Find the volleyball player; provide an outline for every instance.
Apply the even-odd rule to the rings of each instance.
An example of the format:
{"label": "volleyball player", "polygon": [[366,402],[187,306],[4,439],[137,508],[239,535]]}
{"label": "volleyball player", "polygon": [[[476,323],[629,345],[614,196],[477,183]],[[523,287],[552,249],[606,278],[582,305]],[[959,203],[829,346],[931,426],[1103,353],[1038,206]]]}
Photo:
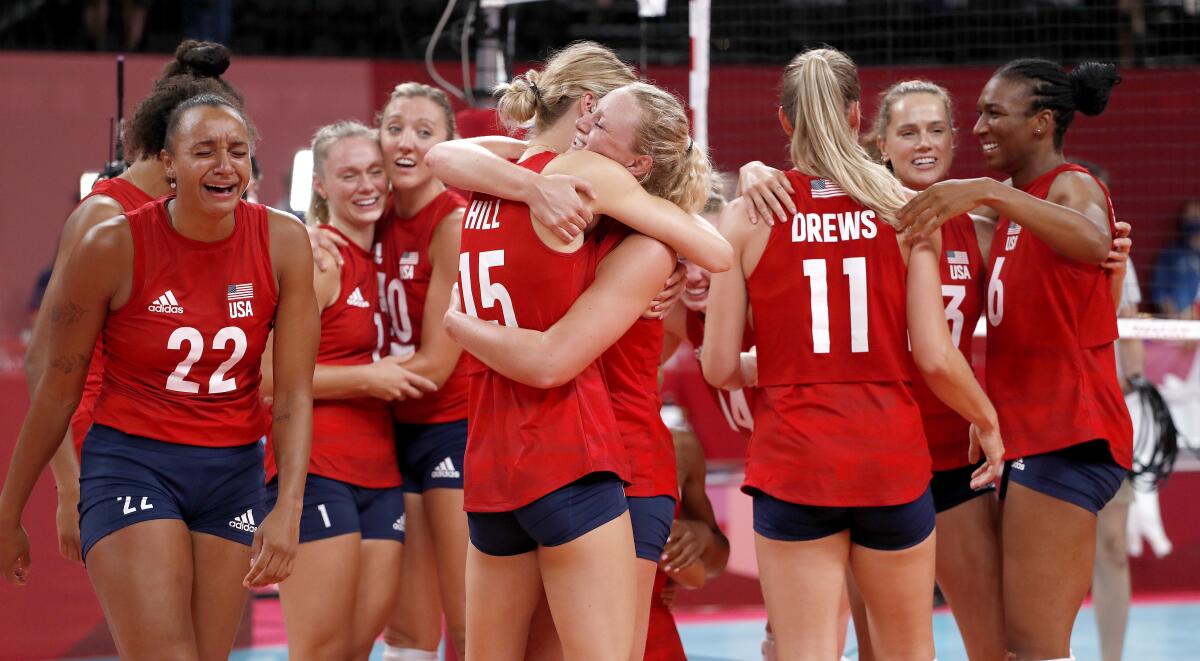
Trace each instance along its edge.
{"label": "volleyball player", "polygon": [[[930,464],[917,405],[909,390],[909,337],[917,366],[936,393],[973,422],[971,455],[983,448],[989,460],[973,477],[973,487],[983,486],[998,476],[1003,449],[994,412],[961,354],[955,351],[944,320],[937,263],[940,236],[910,244],[890,224],[906,198],[904,189],[884,168],[870,161],[854,140],[861,115],[856,67],[844,53],[824,47],[798,55],[785,71],[780,120],[791,141],[793,200],[798,210],[791,223],[774,228],[746,222],[746,202],[731,203],[722,217],[722,231],[735,247],[735,268],[713,277],[701,363],[707,380],[721,387],[741,386],[740,349],[748,302],[754,309],[760,393],[744,488],[754,496],[756,544],[764,594],[782,658],[809,656],[837,657],[836,617],[848,565],[865,599],[875,647],[884,658],[933,658],[930,593],[934,569],[934,513],[929,490]],[[798,605],[793,597],[802,585],[810,597]]]}
{"label": "volleyball player", "polygon": [[1096,513],[1114,496],[1131,464],[1132,426],[1116,377],[1113,347],[1117,334],[1110,273],[1100,266],[1108,258],[1115,220],[1106,188],[1080,166],[1065,162],[1062,142],[1076,112],[1092,115],[1102,112],[1119,77],[1112,65],[1085,62],[1068,73],[1052,62],[1024,58],[1001,67],[987,83],[977,103],[980,116],[974,128],[988,166],[1013,178],[1010,186],[988,179],[942,182],[931,187],[908,204],[900,215],[910,230],[920,235],[964,210],[984,204],[1001,214],[990,256],[987,309],[989,323],[987,381],[1009,438],[1008,465],[1000,494],[1006,501],[1002,514],[1003,589],[1008,650],[1019,659],[1069,659],[1071,626],[1090,584],[1096,536]]}
{"label": "volleyball player", "polygon": [[[295,218],[239,199],[248,178],[252,133],[242,113],[225,96],[201,95],[180,103],[170,114],[161,160],[177,194],[91,228],[63,267],[61,286],[48,306],[49,359],[21,432],[0,500],[0,565],[9,581],[24,582],[29,565],[28,541],[18,521],[36,477],[55,450],[77,405],[96,338],[103,331],[108,364],[82,455],[80,512],[84,560],[119,651],[124,658],[226,658],[232,647],[248,588],[278,582],[289,576],[294,557],[310,435],[312,371],[318,331],[307,237]],[[280,488],[279,503],[265,518],[261,439],[271,420],[259,396],[260,358],[272,327],[274,331],[274,436]]]}
{"label": "volleyball player", "polygon": [[[62,267],[76,245],[88,230],[103,221],[139,207],[171,192],[159,156],[163,146],[168,115],[175,106],[190,97],[204,93],[220,94],[233,100],[240,107],[242,102],[240,94],[219,76],[229,67],[229,51],[220,44],[185,39],[177,48],[174,59],[165,66],[153,89],[139,105],[129,125],[124,128],[126,150],[133,160],[129,167],[117,177],[99,181],[67,218],[60,237],[47,294],[60,286]],[[92,358],[80,405],[72,417],[70,434],[49,464],[57,485],[58,502],[57,523],[60,553],[69,560],[81,561],[78,524],[79,469],[78,456],[83,439],[92,423],[92,410],[98,395],[103,372],[103,344],[98,342]],[[32,341],[26,353],[25,368],[30,393],[46,368],[49,350],[42,342],[47,336],[41,325],[46,321],[35,321]]]}
{"label": "volleyball player", "polygon": [[443,610],[457,650],[463,650],[465,623],[464,584],[467,532],[462,506],[462,468],[466,437],[466,375],[459,359],[461,348],[447,337],[441,322],[457,272],[459,235],[464,200],[433,177],[423,158],[431,145],[455,137],[455,115],[444,92],[424,84],[409,82],[397,85],[379,115],[383,167],[391,187],[390,203],[376,231],[377,251],[387,324],[387,353],[428,386],[427,392],[395,402],[395,443],[404,479],[406,549],[400,581],[402,587],[385,632],[385,659],[394,660],[436,658]]}
{"label": "volleyball player", "polygon": [[[673,253],[659,242],[641,235],[631,235],[627,227],[605,219],[596,230],[596,280],[562,317],[543,333],[483,324],[475,333],[464,336],[464,347],[505,376],[534,387],[566,382],[598,358],[613,401],[613,410],[630,459],[632,474],[626,493],[632,522],[638,570],[638,608],[631,659],[641,659],[646,641],[646,627],[657,566],[670,533],[677,495],[674,452],[670,433],[661,420],[657,377],[663,339],[662,320],[638,318],[675,266]],[[645,83],[634,83],[607,94],[594,112],[579,119],[577,144],[620,163],[634,162],[630,171],[647,190],[692,211],[700,211],[709,188],[707,158],[691,142],[683,106],[672,95]],[[491,173],[481,168],[477,177],[488,178]]]}
{"label": "volleyball player", "polygon": [[[376,225],[387,204],[388,185],[376,131],[350,120],[322,127],[313,135],[313,192],[307,218],[344,239],[340,265],[314,273],[314,287],[321,314],[321,333],[313,382],[313,437],[300,524],[300,543],[292,575],[279,586],[290,655],[300,658],[367,658],[394,603],[402,558],[404,502],[392,431],[389,400],[415,394],[411,375],[392,357],[381,354],[385,346],[384,320],[372,247]],[[278,497],[277,467],[270,457],[274,438],[267,441],[268,505]],[[271,370],[265,370],[263,393],[271,394]]]}

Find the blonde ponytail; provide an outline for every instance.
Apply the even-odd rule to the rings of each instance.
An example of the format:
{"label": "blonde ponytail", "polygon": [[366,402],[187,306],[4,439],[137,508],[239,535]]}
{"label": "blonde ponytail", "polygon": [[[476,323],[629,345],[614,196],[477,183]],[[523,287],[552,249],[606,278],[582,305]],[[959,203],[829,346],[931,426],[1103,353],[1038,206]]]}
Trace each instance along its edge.
{"label": "blonde ponytail", "polygon": [[854,199],[876,211],[890,223],[895,224],[897,212],[906,202],[902,186],[887,169],[872,160],[859,144],[847,120],[849,106],[860,99],[861,93],[855,65],[847,55],[833,48],[819,48],[797,55],[785,70],[781,105],[793,124],[790,153],[793,163],[813,174],[833,180]]}

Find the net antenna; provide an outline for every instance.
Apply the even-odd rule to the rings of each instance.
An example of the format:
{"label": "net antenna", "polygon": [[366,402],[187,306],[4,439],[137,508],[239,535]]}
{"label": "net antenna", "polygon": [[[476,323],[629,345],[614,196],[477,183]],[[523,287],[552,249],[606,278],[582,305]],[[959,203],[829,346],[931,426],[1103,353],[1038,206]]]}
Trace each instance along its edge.
{"label": "net antenna", "polygon": [[110,118],[109,145],[108,158],[100,175],[101,179],[106,179],[115,177],[123,172],[127,166],[125,159],[123,133],[122,127],[123,123],[124,92],[125,84],[125,57],[122,53],[116,56],[116,109],[115,116]]}
{"label": "net antenna", "polygon": [[690,54],[689,77],[689,105],[691,112],[691,123],[694,143],[703,150],[708,150],[708,104],[710,73],[710,40],[711,0],[689,0],[689,30]]}

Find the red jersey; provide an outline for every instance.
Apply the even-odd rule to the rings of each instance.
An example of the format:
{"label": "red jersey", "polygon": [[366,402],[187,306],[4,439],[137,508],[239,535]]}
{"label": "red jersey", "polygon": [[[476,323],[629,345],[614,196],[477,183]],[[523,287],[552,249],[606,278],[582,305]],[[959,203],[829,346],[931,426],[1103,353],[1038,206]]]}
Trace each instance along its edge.
{"label": "red jersey", "polygon": [[106,366],[100,395],[94,411],[95,421],[130,434],[178,444],[217,447],[252,444],[268,430],[269,416],[259,396],[261,356],[273,324],[278,293],[270,256],[268,212],[266,206],[238,201],[233,233],[218,242],[200,242],[176,233],[165,206],[171,198],[163,198],[126,214],[134,248],[132,287],[128,303],[108,315],[102,331]]}
{"label": "red jersey", "polygon": [[910,383],[913,366],[908,348],[906,309],[906,269],[894,229],[874,212],[849,197],[831,180],[789,171],[797,212],[790,223],[773,226],[761,259],[746,282],[755,321],[760,400],[748,454],[744,488],[759,490],[784,501],[817,506],[884,506],[911,502],[927,489],[930,476],[930,459]]}
{"label": "red jersey", "polygon": [[[708,387],[730,430],[739,434],[748,441],[753,433],[754,425],[753,411],[756,400],[755,388],[750,387],[729,391],[708,385]],[[698,351],[702,348],[705,322],[704,313],[688,310],[686,314],[686,330],[688,341]],[[748,322],[743,332],[742,353],[754,348],[754,337],[752,328]]]}
{"label": "red jersey", "polygon": [[[389,321],[390,351],[392,355],[406,356],[415,352],[420,345],[425,303],[432,272],[429,249],[433,234],[439,223],[449,214],[466,206],[465,200],[457,193],[447,190],[441,193],[410,219],[398,219],[390,206],[379,222],[376,251],[383,263],[380,286],[385,294],[385,305]],[[407,399],[393,404],[395,420],[406,423],[434,423],[460,420],[466,417],[467,403],[467,379],[465,366],[461,358],[453,372],[438,391],[426,394],[418,399]]]}
{"label": "red jersey", "polygon": [[[1109,284],[1110,272],[1097,265],[1079,263],[1060,255],[1010,218],[1000,217],[993,242],[987,294],[988,333],[986,379],[988,392],[997,410],[1008,459],[1040,454],[1097,439],[1106,439],[1115,462],[1126,468],[1131,468],[1132,440],[1131,420],[1116,377],[1114,342],[1118,336],[1115,311]],[[1045,200],[1055,179],[1063,172],[1088,172],[1079,165],[1064,163],[1039,177],[1022,190]],[[1109,204],[1109,226],[1114,231],[1115,218],[1107,189],[1100,183]]]}
{"label": "red jersey", "polygon": [[650,607],[646,645],[643,661],[687,661],[687,659],[672,612],[662,599],[662,592],[671,578],[659,568],[655,575]]}
{"label": "red jersey", "polygon": [[[941,290],[945,306],[945,314],[953,342],[960,350],[969,364],[971,360],[973,333],[982,311],[985,266],[971,218],[964,214],[944,223],[941,231],[943,252],[940,260]],[[914,395],[921,409],[924,430],[929,446],[934,471],[948,470],[968,465],[969,433],[970,423],[938,398],[918,375],[914,380]]]}
{"label": "red jersey", "polygon": [[[388,401],[369,397],[339,399],[313,399],[312,443],[308,473],[368,488],[387,488],[401,485]],[[347,245],[339,248],[343,261],[337,300],[322,311],[320,340],[316,362],[325,365],[365,365],[378,360],[386,341],[375,266],[372,254],[356,245],[333,227],[329,229],[347,240]],[[266,472],[268,481],[277,473],[271,441],[269,437],[266,458]]]}
{"label": "red jersey", "polygon": [[[662,402],[658,385],[658,373],[664,334],[663,322],[639,317],[623,336],[602,354],[600,363],[612,400],[612,406],[630,463],[630,485],[626,489],[626,495],[631,497],[678,496],[675,453],[672,435],[661,419]],[[596,231],[596,264],[600,262],[633,232],[628,227],[605,217]]]}
{"label": "red jersey", "polygon": [[[80,454],[84,438],[93,421],[93,410],[100,391],[103,375],[103,339],[98,338],[90,364],[80,402],[71,419],[70,427],[77,456]],[[101,195],[112,198],[122,207],[123,212],[127,213],[153,201],[150,196],[127,179],[117,177],[98,181],[94,185],[90,193],[81,200],[80,204],[92,197]]]}
{"label": "red jersey", "polygon": [[[628,461],[599,365],[593,362],[567,384],[545,390],[517,383],[475,361],[479,368],[470,374],[468,418],[470,422],[465,460],[464,505],[468,512],[512,511],[590,473],[604,471],[628,478]],[[544,245],[535,232],[528,206],[476,193],[463,223],[459,284],[463,309],[470,316],[510,326],[544,331],[562,317],[591,280],[594,244],[589,244],[572,254],[559,253]],[[548,152],[531,156],[519,165],[539,173],[555,155]]]}

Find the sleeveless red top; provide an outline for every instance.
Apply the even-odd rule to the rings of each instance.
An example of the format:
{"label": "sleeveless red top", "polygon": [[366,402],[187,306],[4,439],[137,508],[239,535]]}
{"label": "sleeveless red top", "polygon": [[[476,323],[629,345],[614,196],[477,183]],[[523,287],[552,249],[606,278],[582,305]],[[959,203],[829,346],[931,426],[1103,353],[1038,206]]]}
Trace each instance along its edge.
{"label": "sleeveless red top", "polygon": [[[731,431],[741,435],[744,440],[749,440],[754,430],[754,420],[753,413],[756,400],[756,388],[748,387],[730,391],[712,387],[705,382]],[[688,341],[697,351],[701,349],[703,342],[705,315],[699,311],[688,310],[686,314],[686,330]],[[752,326],[748,322],[743,332],[742,352],[749,351],[754,345],[754,335]]]}
{"label": "sleeveless red top", "polygon": [[[376,250],[382,261],[382,284],[389,323],[390,351],[392,355],[403,356],[412,354],[420,345],[425,302],[432,272],[429,249],[433,234],[438,225],[448,214],[466,206],[465,200],[457,193],[446,189],[411,218],[405,219],[396,218],[394,210],[390,206],[379,222]],[[465,363],[460,359],[451,375],[438,391],[426,394],[418,399],[407,399],[393,403],[394,420],[407,423],[429,423],[448,422],[465,418],[467,407],[467,378]]]}
{"label": "sleeveless red top", "polygon": [[[465,461],[464,506],[468,512],[512,511],[590,473],[606,471],[628,479],[628,461],[599,365],[593,362],[570,382],[556,388],[540,389],[517,383],[475,361],[478,367],[470,376],[468,417],[470,421]],[[547,248],[534,231],[528,206],[476,193],[472,196],[462,233],[459,284],[464,312],[481,319],[516,327],[545,330],[562,317],[592,278],[592,243],[569,255]],[[555,155],[548,152],[531,156],[519,165],[539,173]]]}
{"label": "sleeveless red top", "polygon": [[[1083,264],[1060,255],[1010,218],[1000,217],[992,247],[987,296],[988,331],[986,377],[988,392],[997,410],[1008,459],[1049,452],[1096,439],[1105,439],[1115,462],[1128,469],[1132,463],[1132,423],[1117,380],[1113,342],[1118,338],[1115,312],[1109,284],[1110,272],[1097,265]],[[1085,168],[1066,162],[1040,176],[1022,190],[1045,200],[1055,179],[1063,172],[1088,172]],[[1114,228],[1115,218],[1107,189],[1100,183],[1109,204],[1109,230]]]}
{"label": "sleeveless red top", "polygon": [[[401,485],[388,401],[369,397],[340,399],[313,399],[312,443],[308,473],[368,488],[387,488]],[[343,261],[338,299],[321,313],[321,334],[317,357],[317,364],[334,365],[364,365],[377,361],[386,341],[373,255],[352,242],[340,232],[331,227],[332,231],[346,239],[349,244],[339,248]],[[268,482],[276,473],[272,439],[268,437],[266,456],[266,470]]]}
{"label": "sleeveless red top", "polygon": [[876,213],[846,196],[833,181],[793,171],[786,173],[796,192],[792,195],[798,210],[791,222],[773,227],[761,259],[746,282],[755,323],[761,398],[749,448],[744,489],[758,490],[788,502],[820,506],[884,506],[911,502],[926,490],[930,477],[930,461],[917,406],[911,394],[912,363],[908,348],[906,309],[906,269],[893,228]]}
{"label": "sleeveless red top", "polygon": [[[940,261],[941,289],[952,340],[967,360],[971,362],[973,333],[982,311],[985,267],[972,220],[968,215],[963,214],[945,223],[941,230],[943,249]],[[933,470],[938,471],[948,470],[968,465],[969,433],[970,423],[938,398],[919,376],[914,372],[914,395],[921,409],[923,424],[931,455]]]}
{"label": "sleeveless red top", "polygon": [[126,214],[134,245],[133,284],[129,300],[122,308],[109,314],[104,324],[105,368],[101,393],[95,409],[95,421],[130,434],[178,444],[216,447],[235,446],[256,442],[268,430],[270,419],[259,395],[261,356],[273,324],[278,293],[270,256],[268,211],[265,206],[239,201],[235,211],[235,229],[227,238],[214,242],[193,241],[175,232],[166,209],[169,197]]}
{"label": "sleeveless red top", "polygon": [[[98,338],[84,386],[80,402],[69,423],[77,457],[80,453],[84,438],[93,421],[93,410],[100,391],[104,367],[102,338]],[[153,201],[153,198],[129,181],[120,177],[97,181],[89,194],[81,200],[80,204],[92,197],[102,195],[114,199],[122,208],[123,212],[127,213]]]}
{"label": "sleeveless red top", "polygon": [[[630,463],[630,483],[625,494],[632,497],[678,496],[675,453],[672,435],[661,419],[662,402],[658,385],[658,372],[663,343],[664,328],[661,320],[638,318],[623,336],[602,354],[600,363],[612,400],[612,406]],[[597,243],[596,262],[601,261],[633,232],[628,227],[608,218],[603,218],[594,238]]]}

